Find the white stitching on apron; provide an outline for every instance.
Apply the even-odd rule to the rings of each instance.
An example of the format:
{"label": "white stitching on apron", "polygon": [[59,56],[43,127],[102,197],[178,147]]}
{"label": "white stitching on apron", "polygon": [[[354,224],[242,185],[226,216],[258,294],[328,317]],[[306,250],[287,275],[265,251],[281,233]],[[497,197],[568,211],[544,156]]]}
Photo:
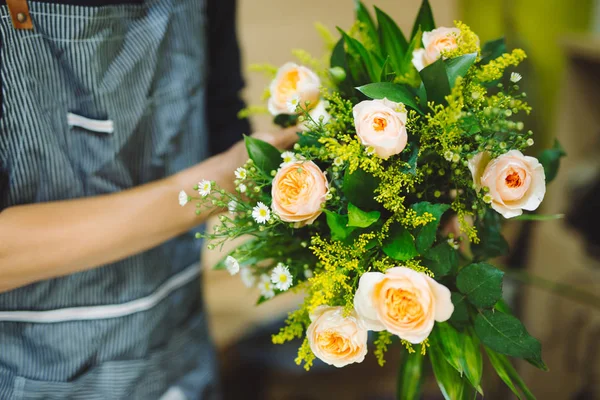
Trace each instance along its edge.
{"label": "white stitching on apron", "polygon": [[0,312],[0,321],[9,322],[54,323],[60,322],[90,320],[104,319],[121,317],[148,310],[154,307],[174,291],[195,279],[200,273],[200,268],[199,263],[195,263],[173,276],[165,282],[154,292],[148,296],[125,303],[99,306],[65,308],[46,311],[14,311]]}

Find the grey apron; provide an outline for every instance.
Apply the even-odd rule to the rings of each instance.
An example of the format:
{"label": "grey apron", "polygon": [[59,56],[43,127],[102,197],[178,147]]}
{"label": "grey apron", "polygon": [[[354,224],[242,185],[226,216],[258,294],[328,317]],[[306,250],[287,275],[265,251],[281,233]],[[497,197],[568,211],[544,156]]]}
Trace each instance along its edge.
{"label": "grey apron", "polygon": [[[28,1],[33,30],[18,30],[13,27],[7,6],[0,4],[0,83],[2,87],[0,119],[0,210],[15,205],[94,196],[120,191],[167,176],[202,160],[208,151],[205,124],[205,25],[204,0],[151,0],[143,2],[130,0],[126,3],[98,7]],[[198,257],[201,245],[190,232],[151,250],[100,268],[33,284],[0,294],[0,399],[201,399],[215,397],[215,354],[209,340],[201,303]]]}

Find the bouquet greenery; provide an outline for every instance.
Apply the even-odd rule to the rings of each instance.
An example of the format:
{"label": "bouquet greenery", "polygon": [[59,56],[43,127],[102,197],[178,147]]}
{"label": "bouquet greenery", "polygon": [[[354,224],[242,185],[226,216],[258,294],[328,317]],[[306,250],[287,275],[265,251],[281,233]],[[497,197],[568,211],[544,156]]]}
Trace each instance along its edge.
{"label": "bouquet greenery", "polygon": [[201,235],[213,248],[241,235],[252,238],[226,256],[217,267],[239,274],[246,285],[260,287],[259,303],[290,290],[306,292],[304,304],[290,315],[281,331],[273,336],[274,344],[303,338],[296,361],[309,369],[315,357],[337,367],[362,361],[367,353],[368,331],[375,331],[374,352],[381,365],[387,348],[398,337],[404,352],[399,378],[398,398],[417,398],[426,358],[446,399],[472,398],[475,391],[481,393],[482,355],[485,351],[495,371],[518,397],[534,398],[506,356],[522,358],[544,370],[539,340],[534,339],[502,300],[503,272],[485,261],[507,253],[508,246],[500,231],[502,221],[539,208],[548,183],[557,173],[559,158],[564,154],[560,146],[544,151],[539,159],[522,154],[534,141],[518,117],[531,111],[519,86],[521,75],[510,70],[527,57],[521,48],[508,52],[502,39],[480,45],[478,37],[462,21],[451,28],[436,27],[428,0],[424,0],[409,38],[386,13],[375,7],[375,21],[362,3],[356,2],[356,23],[337,40],[321,27],[329,47],[329,65],[300,51],[295,52],[303,65],[288,63],[280,68],[262,66],[273,78],[266,94],[268,110],[280,126],[298,126],[299,140],[292,151],[281,152],[265,142],[245,137],[250,160],[235,172],[236,194],[229,193],[204,180],[194,188],[198,195],[179,194],[181,205],[194,201],[198,211],[205,207],[228,207],[230,214],[223,214],[212,232]]}

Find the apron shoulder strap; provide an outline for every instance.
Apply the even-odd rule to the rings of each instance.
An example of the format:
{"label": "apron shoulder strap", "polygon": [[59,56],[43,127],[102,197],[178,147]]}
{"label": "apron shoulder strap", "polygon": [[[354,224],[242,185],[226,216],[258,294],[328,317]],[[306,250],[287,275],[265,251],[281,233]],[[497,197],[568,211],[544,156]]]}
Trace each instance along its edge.
{"label": "apron shoulder strap", "polygon": [[30,30],[34,28],[32,23],[28,5],[27,0],[6,0],[9,12],[11,16],[12,22],[15,29],[25,29]]}

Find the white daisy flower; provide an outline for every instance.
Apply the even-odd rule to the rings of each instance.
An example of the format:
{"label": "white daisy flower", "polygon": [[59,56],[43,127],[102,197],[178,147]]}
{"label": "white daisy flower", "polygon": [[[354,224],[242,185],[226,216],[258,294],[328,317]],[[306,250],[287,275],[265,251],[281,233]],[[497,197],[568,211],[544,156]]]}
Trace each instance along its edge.
{"label": "white daisy flower", "polygon": [[334,165],[337,166],[342,166],[344,163],[341,157],[336,157],[333,162]]}
{"label": "white daisy flower", "polygon": [[231,214],[235,214],[237,211],[237,203],[235,200],[231,200],[228,204],[228,210]]}
{"label": "white daisy flower", "polygon": [[260,292],[262,296],[268,299],[274,297],[275,294],[273,289],[273,285],[271,281],[269,276],[265,274],[263,274],[262,276],[261,274],[259,285],[258,285]]}
{"label": "white daisy flower", "polygon": [[295,114],[300,103],[300,96],[298,95],[293,95],[286,103],[287,108],[289,113],[291,114]]}
{"label": "white daisy flower", "polygon": [[241,193],[245,193],[247,189],[246,185],[244,184],[239,184],[238,187],[239,192]]}
{"label": "white daisy flower", "polygon": [[270,210],[264,203],[260,202],[258,202],[256,206],[253,208],[252,215],[253,219],[258,223],[263,224],[267,222],[270,218]]}
{"label": "white daisy flower", "polygon": [[271,281],[275,286],[278,290],[285,291],[291,287],[293,279],[288,267],[281,263],[279,263],[273,270],[271,274]]}
{"label": "white daisy flower", "polygon": [[521,74],[514,72],[512,72],[510,76],[510,81],[514,83],[515,83],[519,82],[522,78]]}
{"label": "white daisy flower", "polygon": [[247,175],[247,173],[246,169],[240,167],[236,169],[234,173],[235,173],[235,177],[238,179],[246,179]]}
{"label": "white daisy flower", "polygon": [[281,154],[281,158],[283,159],[282,165],[292,162],[296,161],[296,155],[294,152],[288,151],[286,151]]}
{"label": "white daisy flower", "polygon": [[233,275],[237,274],[240,270],[240,266],[238,260],[231,256],[227,256],[224,263],[228,272],[233,276]]}
{"label": "white daisy flower", "polygon": [[184,190],[181,190],[179,194],[179,202],[180,206],[184,206],[188,203],[189,199],[188,195],[187,194]]}
{"label": "white daisy flower", "polygon": [[212,186],[211,182],[207,180],[202,180],[198,185],[198,191],[201,196],[204,197],[208,196],[211,192]]}
{"label": "white daisy flower", "polygon": [[256,276],[255,276],[250,268],[245,267],[241,269],[240,276],[243,283],[246,287],[250,288],[254,286],[256,282]]}

